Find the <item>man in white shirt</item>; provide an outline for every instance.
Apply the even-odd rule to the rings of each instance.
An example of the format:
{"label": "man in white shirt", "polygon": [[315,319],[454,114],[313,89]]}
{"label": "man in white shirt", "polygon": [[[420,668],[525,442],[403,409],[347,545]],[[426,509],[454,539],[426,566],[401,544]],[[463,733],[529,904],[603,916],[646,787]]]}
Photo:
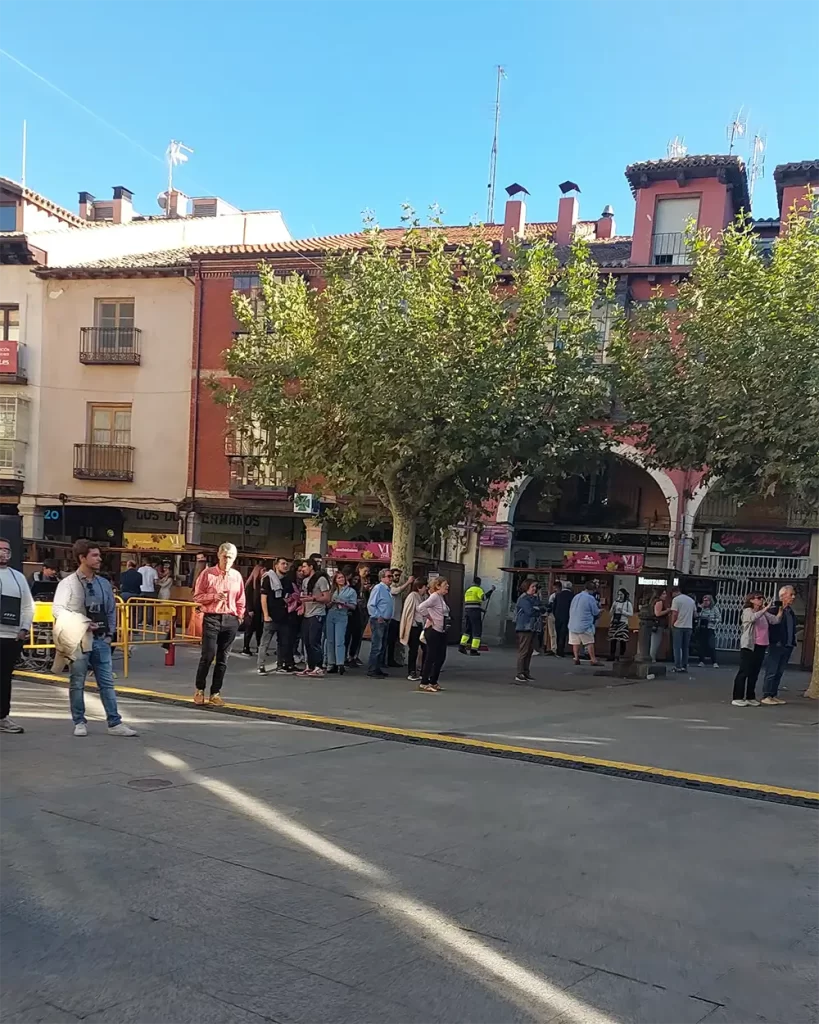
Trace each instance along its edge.
{"label": "man in white shirt", "polygon": [[670,617],[671,622],[674,658],[673,672],[688,674],[689,650],[696,609],[696,602],[685,593],[683,587],[673,587]]}
{"label": "man in white shirt", "polygon": [[142,579],[142,582],[140,590],[143,597],[154,597],[155,595],[158,576],[157,570],[149,560],[145,559],[142,566],[138,571]]}

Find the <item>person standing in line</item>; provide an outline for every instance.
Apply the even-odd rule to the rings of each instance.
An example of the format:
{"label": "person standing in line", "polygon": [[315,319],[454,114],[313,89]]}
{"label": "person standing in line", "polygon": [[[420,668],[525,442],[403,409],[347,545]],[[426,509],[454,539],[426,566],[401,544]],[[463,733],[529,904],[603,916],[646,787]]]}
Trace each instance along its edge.
{"label": "person standing in line", "polygon": [[444,577],[436,577],[429,585],[429,596],[419,604],[418,610],[424,621],[424,630],[427,648],[419,689],[426,692],[438,692],[441,688],[438,682],[440,672],[446,658],[446,636],[450,610],[445,599],[449,589],[449,583]]}
{"label": "person standing in line", "polygon": [[356,607],[349,612],[345,656],[345,666],[354,667],[360,664],[358,657],[362,640],[363,626],[361,607],[362,581],[358,571],[352,570],[347,578],[356,595]]}
{"label": "person standing in line", "polygon": [[378,678],[385,678],[387,674],[382,667],[386,651],[388,623],[392,620],[393,608],[393,600],[391,589],[392,573],[390,569],[382,569],[379,573],[379,582],[371,590],[367,605],[371,635],[371,644],[367,675]]}
{"label": "person standing in line", "polygon": [[47,600],[53,600],[53,596],[60,579],[59,570],[59,563],[53,559],[45,559],[42,564],[42,569],[33,574],[31,582],[31,592],[34,599]]}
{"label": "person standing in line", "polygon": [[788,584],[779,589],[779,596],[781,604],[781,621],[769,625],[769,645],[765,665],[762,704],[769,705],[785,704],[786,701],[777,697],[782,676],[797,642],[797,619],[792,607],[796,594],[794,587]]}
{"label": "person standing in line", "polygon": [[[616,598],[612,605],[608,637],[610,644],[610,653],[609,660],[615,662],[625,656],[627,644],[630,638],[629,620],[633,613],[633,605],[625,588],[619,588]],[[619,644],[619,656],[617,650]]]}
{"label": "person standing in line", "polygon": [[315,556],[302,561],[299,567],[299,574],[301,578],[302,624],[302,638],[307,663],[305,669],[297,674],[302,677],[320,677],[324,675],[323,664],[323,636],[327,607],[330,602],[330,584],[325,574],[316,569]]}
{"label": "person standing in line", "polygon": [[140,596],[142,581],[142,576],[137,568],[137,564],[135,560],[131,559],[126,562],[126,570],[121,574],[119,587],[120,595],[123,601]]}
{"label": "person standing in line", "polygon": [[326,618],[326,658],[328,666],[328,674],[345,674],[345,648],[350,612],[357,608],[357,593],[348,583],[347,577],[343,571],[337,571],[334,576]]}
{"label": "person standing in line", "polygon": [[84,688],[89,668],[93,671],[106,716],[109,735],[136,737],[137,731],[124,724],[118,711],[112,668],[111,643],[117,629],[115,597],[109,581],[98,574],[102,559],[100,546],[85,538],[75,541],[72,551],[79,568],[59,583],[52,606],[55,628],[65,613],[72,613],[87,620],[88,643],[79,645],[73,653],[70,670],[69,695],[75,737],[87,737],[87,720],[85,716]]}
{"label": "person standing in line", "polygon": [[208,567],[208,561],[207,554],[203,552],[197,552],[195,559],[189,575],[189,580],[188,584],[191,588],[195,587],[196,581],[201,572]]}
{"label": "person standing in line", "polygon": [[463,631],[459,644],[459,653],[479,656],[481,643],[483,619],[485,603],[495,591],[494,585],[487,593],[483,591],[480,577],[475,576],[471,585],[464,593],[464,620]]}
{"label": "person standing in line", "polygon": [[257,645],[256,652],[257,656],[264,624],[261,603],[261,589],[266,570],[262,561],[257,559],[245,582],[245,597],[246,611],[244,621],[242,625],[243,635],[243,647],[241,652],[243,656],[250,657],[254,656],[250,646],[251,640],[255,635]]}
{"label": "person standing in line", "polygon": [[552,586],[552,591],[546,602],[544,618],[544,655],[556,656],[557,652],[557,637],[555,613],[555,607],[558,594],[562,591],[562,584],[560,580],[555,580]]}
{"label": "person standing in line", "polygon": [[388,625],[388,630],[386,654],[386,663],[388,667],[402,667],[403,663],[402,659],[403,655],[399,638],[400,634],[400,622],[404,599],[404,595],[409,589],[414,581],[414,577],[410,575],[405,582],[401,584],[401,577],[402,573],[400,568],[392,568],[391,573],[392,581],[390,591],[393,598],[393,613]]}
{"label": "person standing in line", "polygon": [[31,591],[24,575],[10,565],[12,553],[10,540],[0,537],[0,733],[24,734],[24,728],[9,717],[11,702],[13,673],[25,643],[29,636],[34,614],[34,603]]}
{"label": "person standing in line", "polygon": [[292,638],[286,603],[286,576],[289,565],[288,559],[281,557],[275,560],[274,568],[263,576],[260,591],[260,596],[263,624],[262,636],[257,649],[257,674],[266,675],[266,660],[272,640],[275,634],[277,642],[277,659],[276,674],[288,674],[296,669],[293,660]]}
{"label": "person standing in line", "polygon": [[590,663],[594,666],[600,665],[595,656],[595,636],[596,622],[600,614],[601,608],[594,595],[597,585],[596,580],[588,580],[585,584],[585,589],[574,596],[570,607],[569,628],[569,640],[572,646],[575,665],[580,665],[580,655],[584,646],[588,649]]}
{"label": "person standing in line", "polygon": [[668,620],[671,610],[668,591],[663,589],[655,591],[653,608],[655,623],[650,642],[650,656],[652,663],[657,661],[667,630]]}
{"label": "person standing in line", "polygon": [[688,674],[689,662],[690,642],[694,624],[694,618],[696,611],[696,602],[684,592],[683,586],[673,587],[670,614],[672,633],[672,642],[674,657],[674,666],[671,671],[683,674]]}
{"label": "person standing in line", "polygon": [[716,658],[716,628],[721,622],[721,613],[711,594],[704,594],[698,614],[696,626],[696,640],[699,657],[699,667],[705,667],[706,660],[710,660],[714,669],[719,667]]}
{"label": "person standing in line", "polygon": [[196,675],[194,703],[200,705],[205,704],[205,689],[210,668],[215,659],[209,703],[215,706],[224,706],[221,690],[231,650],[246,610],[244,581],[239,571],[233,568],[238,552],[234,544],[227,542],[220,545],[218,552],[218,564],[202,571],[197,578],[193,599],[203,612],[201,655]]}
{"label": "person standing in line", "polygon": [[145,556],[142,566],[138,571],[141,578],[140,593],[143,598],[153,598],[156,593],[156,589],[158,574],[154,562]]}
{"label": "person standing in line", "polygon": [[521,685],[533,678],[530,673],[530,666],[533,653],[536,633],[541,628],[542,608],[538,595],[538,585],[536,580],[527,578],[522,582],[520,593],[515,606],[515,626],[517,645],[517,664],[514,682]]}
{"label": "person standing in line", "polygon": [[740,662],[734,681],[732,705],[737,707],[760,706],[760,701],[755,698],[755,686],[768,646],[770,625],[781,622],[783,615],[782,607],[776,616],[770,613],[770,603],[766,604],[764,595],[760,592],[753,592],[748,595],[744,604],[741,619]]}
{"label": "person standing in line", "polygon": [[284,603],[287,611],[288,638],[290,645],[292,672],[302,671],[306,663],[298,649],[301,644],[301,635],[303,604],[301,598],[301,580],[298,568],[298,564],[294,559],[282,578]]}
{"label": "person standing in line", "polygon": [[423,618],[418,609],[423,600],[428,596],[428,589],[425,579],[415,579],[410,592],[405,599],[402,612],[400,642],[408,647],[408,680],[416,682],[420,680],[423,666],[419,672],[418,660],[419,652],[425,646],[420,643],[420,638],[423,627]]}
{"label": "person standing in line", "polygon": [[572,583],[565,579],[561,584],[561,589],[554,597],[554,610],[556,641],[556,653],[558,657],[564,657],[566,652],[566,645],[568,641],[570,610],[574,596]]}

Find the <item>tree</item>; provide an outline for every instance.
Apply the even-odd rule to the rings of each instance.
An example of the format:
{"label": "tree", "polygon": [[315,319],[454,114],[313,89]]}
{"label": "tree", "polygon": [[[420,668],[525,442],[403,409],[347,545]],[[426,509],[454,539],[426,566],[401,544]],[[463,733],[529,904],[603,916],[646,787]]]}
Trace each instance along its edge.
{"label": "tree", "polygon": [[609,388],[602,368],[595,359],[599,339],[592,314],[598,294],[598,272],[586,246],[578,242],[564,267],[548,242],[515,247],[503,264],[478,229],[468,245],[448,246],[445,229],[411,226],[399,246],[389,245],[379,229],[368,229],[362,251],[329,256],[323,268],[324,287],[312,288],[300,276],[278,279],[267,263],[259,266],[261,299],[256,308],[246,297],[234,295],[235,312],[245,331],[226,354],[225,365],[235,385],[215,387],[237,422],[254,423],[268,439],[268,456],[288,480],[320,480],[324,493],[334,492],[351,519],[363,501],[376,499],[392,518],[394,564],[411,569],[416,525],[421,517],[435,525],[453,525],[479,509],[496,481],[510,480],[536,466],[561,468],[600,445],[600,433],[588,426],[606,403]]}
{"label": "tree", "polygon": [[[704,470],[707,479],[720,479],[723,490],[745,500],[756,496],[780,498],[792,510],[815,518],[819,507],[819,223],[792,212],[786,232],[767,255],[758,249],[751,226],[740,221],[728,228],[718,242],[701,234],[692,239],[692,271],[671,303],[659,293],[622,326],[613,347],[617,373],[616,389],[628,412],[628,429],[649,465]],[[815,655],[812,688],[819,697],[819,646]]]}

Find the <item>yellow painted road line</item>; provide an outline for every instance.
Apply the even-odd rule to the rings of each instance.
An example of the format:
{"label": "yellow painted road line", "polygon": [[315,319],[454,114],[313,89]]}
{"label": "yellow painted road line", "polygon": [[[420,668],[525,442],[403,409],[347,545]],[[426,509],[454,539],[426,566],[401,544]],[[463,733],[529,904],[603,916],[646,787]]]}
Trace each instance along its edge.
{"label": "yellow painted road line", "polygon": [[[592,757],[580,754],[500,743],[464,736],[424,731],[315,714],[310,712],[268,708],[229,702],[222,709],[205,706],[206,710],[242,714],[299,725],[309,725],[433,745],[438,747],[462,750],[600,771],[613,775],[638,776],[647,780],[689,783],[707,787],[712,791],[729,790],[737,793],[819,804],[819,792],[713,776],[704,774]],[[139,699],[195,706],[192,697],[126,686],[116,685],[117,693]],[[17,675],[67,686],[67,678],[52,674],[18,671]]]}

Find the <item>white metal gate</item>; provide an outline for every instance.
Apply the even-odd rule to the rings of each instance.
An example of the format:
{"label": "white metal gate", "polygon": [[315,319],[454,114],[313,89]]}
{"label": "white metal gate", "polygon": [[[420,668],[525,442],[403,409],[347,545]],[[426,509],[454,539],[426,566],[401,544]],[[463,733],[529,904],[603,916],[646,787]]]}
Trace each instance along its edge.
{"label": "white metal gate", "polygon": [[711,559],[711,575],[720,578],[746,579],[751,578],[798,580],[806,578],[810,572],[810,559],[806,557],[790,557],[734,554],[712,554]]}
{"label": "white metal gate", "polygon": [[720,650],[739,650],[741,631],[741,612],[748,592],[758,591],[764,594],[767,600],[774,601],[777,597],[779,588],[786,583],[794,584],[809,576],[809,558],[720,554],[714,556],[711,565],[712,574],[719,579],[716,590],[716,601],[721,613],[722,620],[716,631],[716,647]]}

